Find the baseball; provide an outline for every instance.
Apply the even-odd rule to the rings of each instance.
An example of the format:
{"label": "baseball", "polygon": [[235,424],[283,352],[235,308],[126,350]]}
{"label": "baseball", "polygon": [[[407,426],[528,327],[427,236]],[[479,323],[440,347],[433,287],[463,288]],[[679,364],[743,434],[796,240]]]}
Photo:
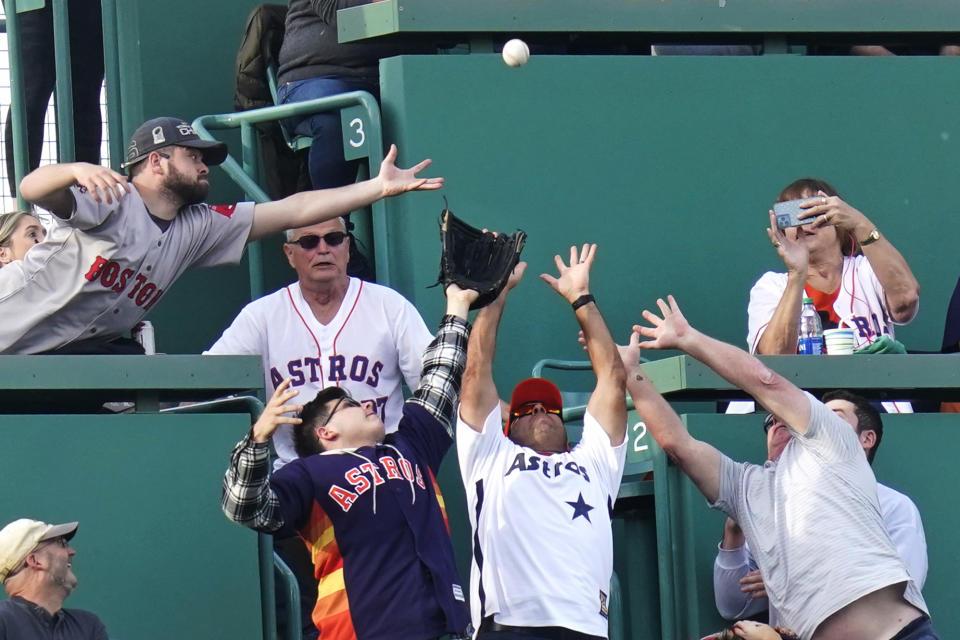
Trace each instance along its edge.
{"label": "baseball", "polygon": [[505,63],[512,67],[518,67],[523,65],[529,60],[530,54],[528,45],[523,40],[517,39],[512,39],[505,43],[502,52],[502,56]]}

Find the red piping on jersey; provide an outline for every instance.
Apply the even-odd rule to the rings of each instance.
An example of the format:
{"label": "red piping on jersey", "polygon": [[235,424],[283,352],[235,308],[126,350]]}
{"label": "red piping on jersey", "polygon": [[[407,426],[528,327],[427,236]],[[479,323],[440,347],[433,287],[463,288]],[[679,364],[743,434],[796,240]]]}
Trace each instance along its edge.
{"label": "red piping on jersey", "polygon": [[289,284],[285,289],[286,289],[290,303],[306,329],[314,341],[317,349],[318,358],[320,369],[321,382],[324,378],[322,360],[322,355],[319,343],[314,334],[298,309],[292,297],[292,295]]}
{"label": "red piping on jersey", "polygon": [[339,336],[347,324],[359,301],[360,295],[361,295],[364,282],[359,279],[360,285],[355,300],[348,314],[340,328],[335,335],[333,342],[333,355],[337,355],[337,350],[336,346]]}

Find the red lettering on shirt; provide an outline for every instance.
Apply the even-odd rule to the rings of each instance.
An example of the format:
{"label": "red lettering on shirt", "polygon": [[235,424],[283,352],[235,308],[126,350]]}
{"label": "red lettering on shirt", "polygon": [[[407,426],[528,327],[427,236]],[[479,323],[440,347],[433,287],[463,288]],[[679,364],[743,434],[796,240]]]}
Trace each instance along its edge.
{"label": "red lettering on shirt", "polygon": [[419,465],[416,465],[415,468],[416,483],[420,488],[425,489],[425,485],[424,481]]}
{"label": "red lettering on shirt", "polygon": [[370,474],[373,479],[375,485],[382,485],[385,481],[380,475],[372,462],[368,462],[360,465],[359,466],[360,469]]}
{"label": "red lettering on shirt", "polygon": [[359,468],[355,467],[345,472],[345,477],[359,496],[364,493],[372,486],[370,482],[361,472]]}
{"label": "red lettering on shirt", "polygon": [[332,485],[328,492],[328,494],[341,508],[345,512],[349,510],[358,496],[356,494],[346,490],[336,485]]}
{"label": "red lettering on shirt", "polygon": [[387,475],[387,479],[401,480],[402,478],[396,460],[388,456],[384,456],[379,459],[379,461],[385,470]]}
{"label": "red lettering on shirt", "polygon": [[236,208],[236,204],[232,205],[211,205],[210,209],[228,218],[232,216]]}
{"label": "red lettering on shirt", "polygon": [[105,258],[98,256],[85,275],[86,280],[93,282],[99,277],[104,266],[108,262]]}

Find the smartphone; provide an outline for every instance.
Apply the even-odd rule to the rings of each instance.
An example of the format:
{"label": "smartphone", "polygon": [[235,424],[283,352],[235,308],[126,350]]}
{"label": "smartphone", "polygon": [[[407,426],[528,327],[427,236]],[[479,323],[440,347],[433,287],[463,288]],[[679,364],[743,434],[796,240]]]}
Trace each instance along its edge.
{"label": "smartphone", "polygon": [[805,198],[775,203],[773,207],[777,227],[781,229],[809,224],[823,216],[816,216],[802,219],[798,219],[798,215],[805,210],[799,205],[812,200],[817,200],[817,198]]}

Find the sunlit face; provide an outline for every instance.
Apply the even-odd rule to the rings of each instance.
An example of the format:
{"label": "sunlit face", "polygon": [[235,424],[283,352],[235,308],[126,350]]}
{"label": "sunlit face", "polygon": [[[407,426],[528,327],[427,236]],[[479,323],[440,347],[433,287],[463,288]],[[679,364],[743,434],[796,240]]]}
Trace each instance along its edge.
{"label": "sunlit face", "polygon": [[19,221],[15,229],[3,247],[0,247],[0,264],[7,264],[12,261],[23,259],[29,249],[43,241],[47,232],[38,219],[31,215],[23,215]]}
{"label": "sunlit face", "polygon": [[[770,414],[764,424],[767,440],[768,459],[774,461],[778,459],[786,445],[793,436],[780,419]],[[856,431],[860,419],[856,416],[856,405],[849,401],[840,399],[835,399],[828,402],[824,405],[850,425]],[[861,433],[861,442],[866,449],[868,445],[863,443],[864,437]]]}
{"label": "sunlit face", "polygon": [[792,434],[784,423],[780,419],[769,413],[764,423],[764,428],[766,432],[767,444],[768,460],[775,461],[779,458],[787,444],[792,437]]}
{"label": "sunlit face", "polygon": [[208,167],[203,161],[202,153],[196,149],[177,146],[166,148],[163,155],[170,156],[163,159],[167,164],[163,187],[172,194],[185,205],[198,204],[205,200],[209,192]]}
{"label": "sunlit face", "polygon": [[[376,410],[375,404],[371,401],[361,403],[348,397],[330,400],[325,406],[328,412],[327,417],[317,429],[317,435],[325,449],[348,448],[375,444],[383,441],[385,434],[385,426]],[[328,438],[332,435],[337,437],[333,442]]]}
{"label": "sunlit face", "polygon": [[[328,284],[346,280],[349,257],[350,238],[343,236],[346,232],[342,218],[336,218],[318,224],[296,229],[284,245],[284,252],[292,268],[296,271],[300,282],[308,284]],[[297,241],[312,235],[318,239],[317,245],[310,249],[303,248]],[[340,240],[339,244],[331,244],[327,238]]]}
{"label": "sunlit face", "polygon": [[47,580],[54,585],[62,588],[68,596],[76,587],[79,582],[72,570],[72,559],[76,552],[65,538],[57,538],[57,539],[41,543],[33,552],[43,558],[46,566]]}
{"label": "sunlit face", "polygon": [[508,435],[511,440],[520,445],[528,447],[536,451],[546,453],[562,452],[567,450],[567,439],[566,430],[560,416],[548,410],[542,403],[536,402],[525,403],[520,409],[526,414],[513,418],[510,424]]}

